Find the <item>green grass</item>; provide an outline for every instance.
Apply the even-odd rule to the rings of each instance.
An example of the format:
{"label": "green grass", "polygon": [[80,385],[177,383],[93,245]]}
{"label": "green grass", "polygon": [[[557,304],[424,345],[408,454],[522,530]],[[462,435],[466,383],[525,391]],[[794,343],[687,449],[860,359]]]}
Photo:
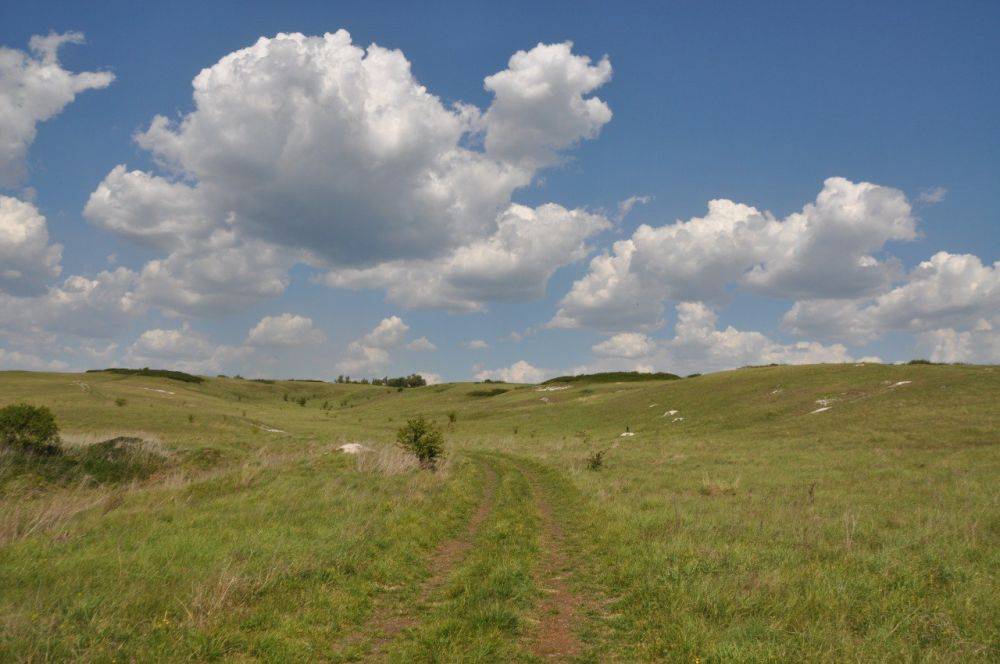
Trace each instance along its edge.
{"label": "green grass", "polygon": [[[534,484],[543,491],[562,530],[567,585],[582,601],[574,625],[584,661],[996,661],[1000,656],[1000,503],[1000,367],[919,365],[759,367],[672,381],[576,381],[557,391],[508,384],[489,399],[470,397],[470,383],[407,389],[294,381],[258,382],[214,377],[198,384],[139,375],[1,373],[0,406],[22,401],[51,407],[74,453],[94,464],[71,475],[24,467],[24,459],[0,458],[0,660],[259,660],[533,661],[532,635],[542,621],[542,527]],[[396,429],[416,415],[425,415],[444,430],[449,459],[438,473],[415,470],[391,451]],[[428,593],[437,549],[462,534],[483,497],[487,467],[498,476],[492,507],[474,534],[474,544]],[[92,443],[119,435],[143,437],[163,457],[138,475]],[[375,450],[362,461],[335,451],[344,441],[362,442]],[[379,624],[380,606],[409,618],[397,633]],[[607,449],[600,471],[587,470],[587,457]]]}

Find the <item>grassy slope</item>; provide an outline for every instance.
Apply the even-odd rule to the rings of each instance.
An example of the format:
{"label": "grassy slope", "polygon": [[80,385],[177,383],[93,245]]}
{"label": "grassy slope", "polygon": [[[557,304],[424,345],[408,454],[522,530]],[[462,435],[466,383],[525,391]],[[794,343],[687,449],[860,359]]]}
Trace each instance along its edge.
{"label": "grassy slope", "polygon": [[[539,557],[537,509],[527,497],[526,476],[540,477],[566,533],[574,590],[588,601],[577,629],[587,645],[583,660],[659,660],[987,660],[998,657],[1000,514],[995,480],[1000,476],[1000,367],[846,365],[747,369],[684,380],[571,385],[570,389],[540,392],[527,385],[490,398],[468,396],[478,386],[455,384],[409,390],[285,381],[269,384],[218,378],[196,385],[161,379],[98,375],[0,373],[0,404],[23,399],[53,407],[65,432],[144,431],[176,451],[167,473],[135,486],[54,487],[25,476],[0,480],[0,539],[0,609],[0,659],[19,657],[330,659],[364,657],[379,639],[370,619],[379,601],[404,607],[417,598],[434,548],[463,529],[479,498],[482,462],[493,464],[501,476],[494,509],[477,536],[477,544],[415,626],[396,637],[387,652],[400,661],[432,657],[531,659],[526,644],[540,591],[527,573]],[[339,439],[387,443],[406,416],[426,413],[444,426],[454,462],[440,474],[358,472],[353,461],[328,451]],[[609,449],[602,472],[584,471],[584,458],[596,449]],[[830,411],[813,414],[818,399],[833,399]],[[361,631],[361,640],[344,647],[344,638]]]}

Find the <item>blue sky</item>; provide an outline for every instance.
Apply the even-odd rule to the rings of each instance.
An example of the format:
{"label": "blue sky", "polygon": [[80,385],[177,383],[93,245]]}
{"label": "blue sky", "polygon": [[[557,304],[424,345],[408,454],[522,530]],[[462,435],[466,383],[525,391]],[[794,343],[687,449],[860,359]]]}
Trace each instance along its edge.
{"label": "blue sky", "polygon": [[[87,40],[54,49],[62,72],[111,72],[115,80],[77,92],[58,111],[26,109],[36,130],[0,190],[7,199],[8,228],[27,223],[26,204],[44,220],[48,246],[63,245],[60,259],[38,274],[15,264],[0,307],[0,366],[74,368],[143,362],[214,372],[322,377],[422,371],[455,380],[477,375],[534,380],[553,372],[616,367],[691,372],[765,361],[892,361],[927,355],[943,361],[1000,362],[997,204],[1000,155],[1000,8],[994,3],[624,3],[619,4],[437,3],[430,9],[406,3],[172,3],[168,6],[36,2],[0,7],[0,46],[40,62],[45,56],[29,50],[31,36],[80,32]],[[473,105],[483,117],[458,140],[402,136],[392,149],[365,148],[342,158],[337,151],[376,116],[340,121],[336,101],[306,98],[286,119],[312,138],[292,163],[307,175],[330,171],[305,184],[286,172],[235,176],[257,156],[212,141],[231,127],[264,137],[280,131],[265,114],[243,117],[240,100],[288,98],[308,76],[324,78],[321,36],[344,29],[351,47],[398,50],[411,69],[406,85],[424,86],[437,105],[411,109],[370,73],[364,88],[404,125],[452,131],[455,101]],[[303,33],[297,63],[275,70],[277,43],[237,80],[206,91],[231,118],[199,118],[204,135],[173,124],[158,138],[136,141],[158,114],[174,122],[197,114],[191,81],[204,68],[277,33]],[[410,214],[400,180],[440,173],[440,157],[457,147],[521,179],[483,201],[482,185],[452,185],[453,204]],[[194,262],[212,265],[224,250],[245,269],[198,282]],[[30,70],[22,68],[0,80],[0,93],[23,105]],[[497,234],[509,205],[526,206],[509,228],[525,242],[507,247]],[[83,212],[102,183],[118,183],[102,207]],[[713,198],[753,206],[704,217]],[[72,276],[93,282],[87,295],[66,296]],[[31,252],[12,243],[0,257],[13,265]],[[484,77],[511,71],[500,92],[484,87]],[[630,240],[636,252],[627,266],[612,244]],[[443,212],[475,202],[482,208],[441,222]],[[119,164],[147,179],[108,181]],[[649,197],[618,220],[619,204],[633,196]],[[161,183],[183,187],[166,196],[139,189]],[[527,102],[538,84],[552,88],[546,102]],[[262,143],[294,156],[287,136]],[[177,222],[176,202],[189,193],[196,198]],[[423,336],[436,350],[407,350],[406,345]],[[582,110],[585,100],[599,100],[610,113]],[[393,283],[429,284],[394,296]],[[0,129],[13,133],[18,125],[0,110]],[[506,271],[483,248],[503,248]],[[166,292],[183,281],[187,304]],[[266,67],[273,91],[255,88]],[[98,274],[122,268],[113,287]],[[527,52],[523,69],[512,67],[511,55]],[[448,182],[464,180],[469,172],[449,169]],[[570,41],[571,51],[537,50]],[[566,84],[580,70],[593,81]],[[644,315],[621,309],[631,297]],[[608,253],[607,270],[589,261]],[[685,231],[674,223],[701,218]],[[269,283],[246,285],[267,272]],[[465,349],[476,338],[490,347]]]}

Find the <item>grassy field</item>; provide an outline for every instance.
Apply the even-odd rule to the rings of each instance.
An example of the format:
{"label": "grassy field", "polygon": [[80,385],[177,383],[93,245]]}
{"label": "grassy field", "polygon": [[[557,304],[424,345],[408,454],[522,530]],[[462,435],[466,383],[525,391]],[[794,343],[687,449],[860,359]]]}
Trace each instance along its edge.
{"label": "grassy field", "polygon": [[[47,460],[0,455],[0,661],[547,661],[862,661],[1000,661],[1000,367],[919,365],[830,365],[750,368],[678,380],[557,382],[541,386],[452,384],[405,389],[298,381],[259,382],[217,377],[195,384],[161,378],[110,374],[0,373],[0,406],[23,401],[53,409],[71,459],[83,457],[94,442],[120,435],[139,436],[150,460],[145,472],[94,477],[83,464],[64,469]],[[448,457],[436,473],[423,470],[391,445],[398,427],[415,415],[426,415],[444,430]],[[336,451],[343,442],[361,442],[371,450],[357,457]],[[605,451],[600,470],[588,469],[588,456]]]}

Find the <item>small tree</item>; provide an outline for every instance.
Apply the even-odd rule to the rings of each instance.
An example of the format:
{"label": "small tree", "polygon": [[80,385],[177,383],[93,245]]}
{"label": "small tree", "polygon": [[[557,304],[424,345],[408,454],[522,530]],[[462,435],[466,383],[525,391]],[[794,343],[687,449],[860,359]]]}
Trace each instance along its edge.
{"label": "small tree", "polygon": [[53,413],[46,407],[37,407],[22,403],[8,406],[0,410],[0,446],[7,448],[40,455],[54,455],[60,453],[58,431]]}
{"label": "small tree", "polygon": [[416,456],[422,468],[434,470],[437,461],[443,454],[443,434],[430,422],[421,416],[410,420],[397,432],[397,443],[403,448]]}

